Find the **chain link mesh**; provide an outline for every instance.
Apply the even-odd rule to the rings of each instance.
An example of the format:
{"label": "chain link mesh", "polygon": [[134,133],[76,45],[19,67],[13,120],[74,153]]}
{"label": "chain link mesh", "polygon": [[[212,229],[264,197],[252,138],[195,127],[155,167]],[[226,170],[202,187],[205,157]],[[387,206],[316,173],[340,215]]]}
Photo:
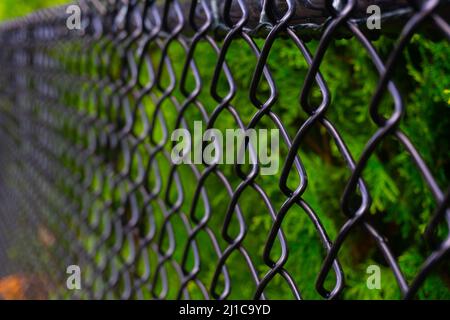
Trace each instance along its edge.
{"label": "chain link mesh", "polygon": [[[450,215],[449,192],[441,188],[417,149],[400,127],[406,107],[393,75],[403,50],[421,26],[427,24],[439,37],[450,38],[450,29],[444,17],[447,1],[399,2],[375,1],[397,19],[390,32],[397,38],[394,48],[383,61],[374,44],[376,35],[366,29],[361,9],[368,2],[352,0],[339,2],[333,6],[324,1],[184,1],[178,0],[156,1],[79,1],[83,15],[81,31],[66,28],[66,6],[48,10],[0,26],[0,109],[0,200],[0,270],[2,275],[20,272],[38,278],[46,296],[103,299],[107,298],[200,299],[303,297],[300,283],[313,282],[319,296],[328,299],[339,298],[348,288],[343,281],[350,270],[344,270],[340,262],[341,252],[356,231],[368,238],[391,270],[403,298],[414,298],[428,276],[448,254],[450,247]],[[435,202],[435,211],[424,232],[431,249],[414,277],[407,280],[388,241],[371,218],[371,187],[366,184],[363,173],[380,144],[391,138],[397,141],[421,175]],[[205,128],[219,128],[225,123],[232,123],[233,128],[278,128],[281,135],[281,172],[277,177],[259,175],[260,165],[240,166],[174,164],[171,159],[171,133],[177,128],[193,129],[193,120],[201,121]],[[380,76],[366,107],[376,128],[358,157],[352,154],[335,121],[328,119],[329,108],[340,108],[332,104],[330,88],[320,70],[331,43],[341,37],[356,39]],[[306,197],[309,176],[300,152],[313,130],[320,130],[337,151],[341,166],[347,168],[342,194],[325,195],[341,199],[339,212],[329,213],[341,217],[340,229],[334,233]],[[298,223],[312,224],[321,250],[317,279],[304,279],[297,273],[288,234],[293,220],[287,225],[287,217],[295,212],[308,219],[298,219]],[[309,67],[304,77],[292,74],[298,81],[299,92],[279,92],[271,58],[278,40],[298,47],[298,56],[285,58],[305,61]],[[255,62],[247,84],[236,82],[231,50],[243,50],[254,56]],[[299,95],[299,104],[288,106],[306,114],[293,133],[285,124],[289,119],[276,107],[280,95]],[[83,272],[83,290],[73,293],[66,290],[66,266],[78,264]],[[265,226],[259,228],[249,216],[269,216]],[[250,198],[256,202],[253,212],[242,210],[242,204]],[[384,95],[392,100],[392,110],[380,110]],[[434,236],[440,226],[447,228],[443,238]],[[246,96],[247,103],[237,105],[236,95]],[[314,51],[306,43],[316,38]],[[254,233],[264,233],[264,243],[259,239]],[[318,181],[326,189],[328,181]]]}

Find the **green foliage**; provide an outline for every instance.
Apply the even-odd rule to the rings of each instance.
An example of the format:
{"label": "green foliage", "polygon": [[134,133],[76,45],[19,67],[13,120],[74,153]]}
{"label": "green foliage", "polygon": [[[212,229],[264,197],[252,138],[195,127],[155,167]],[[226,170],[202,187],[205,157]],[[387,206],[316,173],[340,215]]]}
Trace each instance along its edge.
{"label": "green foliage", "polygon": [[8,19],[12,19],[18,17],[26,15],[36,10],[58,5],[65,4],[71,1],[67,0],[28,0],[24,1],[10,0],[2,0],[0,3],[0,21]]}
{"label": "green foliage", "polygon": [[[410,156],[394,137],[385,140],[370,159],[363,175],[370,190],[373,201],[370,211],[374,222],[390,241],[390,245],[409,281],[413,279],[430,250],[423,245],[423,231],[436,207],[432,196]],[[441,187],[445,188],[449,181],[449,141],[450,110],[448,106],[450,82],[448,58],[450,49],[446,42],[432,42],[421,36],[415,36],[399,62],[395,75],[396,83],[404,99],[406,111],[401,127],[420,152]],[[355,159],[359,158],[363,149],[377,128],[370,118],[368,107],[379,78],[377,71],[362,46],[355,39],[334,41],[320,69],[333,96],[327,115],[341,133]],[[344,221],[339,202],[349,174],[336,146],[322,127],[316,126],[307,135],[299,153],[308,174],[308,186],[304,198],[320,217],[329,235],[333,240]],[[349,288],[343,296],[349,299],[396,299],[401,297],[394,275],[369,236],[358,229],[345,243],[339,255]],[[273,109],[282,119],[292,138],[306,118],[306,113],[301,109],[298,98],[308,66],[299,51],[289,40],[277,40],[267,60],[280,95]],[[292,207],[282,225],[289,244],[290,258],[285,266],[298,283],[304,298],[319,299],[313,284],[325,254],[312,222],[301,207]],[[256,60],[252,52],[243,41],[236,41],[226,56],[238,90],[232,103],[246,124],[256,111],[247,95]],[[256,192],[248,190],[244,193],[239,202],[249,228],[244,245],[248,251],[260,257],[272,222],[264,203]],[[209,85],[217,56],[207,44],[200,44],[193,55],[201,73],[204,86],[199,99],[209,112],[218,104],[209,97]],[[235,298],[250,297],[254,287],[248,268],[242,258],[237,254],[228,260],[232,281],[237,285],[231,296]],[[419,294],[420,298],[450,298],[448,279],[444,280],[447,263],[428,279]],[[211,178],[207,186],[208,194],[212,200],[214,214],[222,217],[229,200],[221,185]],[[277,211],[286,198],[278,191],[278,176],[257,179],[270,198]],[[366,286],[366,268],[371,264],[381,265],[382,274],[382,290],[369,290]],[[284,279],[277,276],[266,289],[267,297],[293,298]],[[178,78],[186,53],[174,43],[169,50]],[[374,44],[385,61],[394,44],[393,40],[382,38]],[[221,115],[215,124],[217,128],[237,127],[231,116]],[[386,95],[380,108],[383,115],[389,116],[393,109],[392,98]],[[269,95],[269,87],[263,79],[258,87],[258,96],[263,102]],[[254,258],[260,277],[270,270],[263,262]],[[223,77],[219,84],[219,91],[225,95],[230,88]],[[189,211],[191,187],[186,185],[185,212]],[[200,278],[210,280],[208,265],[204,263]],[[219,230],[223,221],[212,219],[209,223],[212,229]],[[320,92],[316,89],[310,101],[320,101]],[[168,122],[173,121],[175,113],[168,111],[165,115]],[[236,185],[240,180],[230,172],[229,179]],[[272,255],[275,261],[280,253],[280,248],[274,248]],[[267,118],[261,121],[266,127],[274,127]],[[180,91],[173,94],[181,101],[185,100]],[[313,53],[318,43],[313,42],[308,45]],[[333,285],[333,275],[329,275],[328,284]],[[288,151],[282,148],[281,153],[284,157]],[[200,118],[193,113],[189,119]],[[295,186],[299,181],[289,181]],[[441,230],[442,236],[448,230]]]}

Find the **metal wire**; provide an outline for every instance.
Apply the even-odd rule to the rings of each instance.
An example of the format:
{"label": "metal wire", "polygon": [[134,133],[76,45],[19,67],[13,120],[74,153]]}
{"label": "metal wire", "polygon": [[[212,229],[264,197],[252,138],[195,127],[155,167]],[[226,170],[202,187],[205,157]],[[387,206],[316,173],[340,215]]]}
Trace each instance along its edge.
{"label": "metal wire", "polygon": [[[389,137],[395,137],[408,153],[435,198],[436,210],[425,232],[430,243],[439,224],[450,223],[450,195],[441,189],[416,148],[399,127],[405,109],[400,92],[392,77],[402,51],[420,27],[426,23],[446,38],[450,39],[450,30],[446,20],[447,1],[370,1],[381,6],[389,25],[383,32],[398,33],[396,45],[384,63],[371,41],[376,34],[365,29],[364,9],[369,1],[231,0],[217,1],[87,0],[78,3],[83,11],[82,30],[72,31],[66,27],[66,7],[46,10],[0,26],[1,162],[0,259],[2,274],[19,270],[41,275],[55,292],[66,280],[65,266],[77,263],[86,271],[83,290],[74,296],[85,298],[168,298],[174,289],[178,298],[226,299],[240,284],[233,281],[230,271],[238,259],[243,259],[254,285],[253,299],[271,298],[266,291],[273,281],[282,281],[288,286],[293,298],[302,299],[301,288],[286,267],[289,255],[283,223],[293,207],[302,208],[313,224],[325,252],[316,283],[316,291],[326,299],[336,299],[343,293],[345,274],[339,262],[339,253],[349,235],[359,228],[372,238],[394,275],[403,298],[413,298],[435,266],[444,259],[450,249],[450,232],[443,241],[433,244],[433,249],[412,281],[407,281],[388,242],[367,216],[373,201],[362,174],[376,148]],[[253,165],[249,171],[236,164],[233,178],[220,164],[188,165],[189,177],[170,158],[170,134],[176,128],[191,129],[193,111],[208,129],[217,126],[224,114],[233,117],[236,128],[246,129],[266,126],[267,121],[280,130],[283,143],[288,150],[282,161],[282,171],[278,183],[284,198],[280,208],[276,208],[270,195],[258,181],[260,165]],[[327,118],[331,92],[319,69],[333,39],[350,36],[358,40],[378,71],[379,80],[369,106],[371,118],[378,128],[368,141],[361,155],[355,160],[335,124]],[[335,144],[350,174],[341,200],[341,210],[346,220],[333,240],[315,210],[304,198],[307,188],[307,175],[299,151],[307,133],[316,126],[321,127]],[[302,83],[299,106],[309,115],[292,138],[286,128],[283,116],[273,108],[279,94],[267,61],[277,38],[287,39],[298,47],[298,59],[304,59],[310,67]],[[242,110],[232,104],[238,88],[228,61],[230,47],[238,41],[248,46],[255,56],[256,62],[248,93],[254,111],[247,124],[242,118]],[[268,271],[262,273],[245,244],[249,226],[239,201],[249,189],[261,200],[272,222],[259,254]],[[215,56],[211,82],[204,83],[195,55],[201,44],[207,44]],[[226,198],[226,209],[221,215],[221,231],[211,221],[217,214],[213,200],[220,195],[208,193],[207,183],[211,180],[221,188],[221,198]],[[396,106],[387,118],[379,109],[383,95],[390,95]],[[185,57],[181,71],[177,69],[172,47],[179,46]],[[315,87],[320,91],[321,103],[312,106],[310,98]],[[6,253],[14,245],[23,259],[11,260]],[[201,95],[206,93],[216,102],[212,109],[204,105]],[[320,40],[312,54],[306,44],[312,37]],[[267,98],[258,93],[262,82],[268,85]],[[288,181],[294,172],[299,182],[295,188]],[[206,267],[211,273],[208,281],[199,275]],[[171,109],[174,125],[169,123],[165,109]],[[324,282],[330,278],[333,282],[327,289]],[[404,25],[399,34],[397,27],[400,20]],[[201,259],[208,252],[208,262]]]}

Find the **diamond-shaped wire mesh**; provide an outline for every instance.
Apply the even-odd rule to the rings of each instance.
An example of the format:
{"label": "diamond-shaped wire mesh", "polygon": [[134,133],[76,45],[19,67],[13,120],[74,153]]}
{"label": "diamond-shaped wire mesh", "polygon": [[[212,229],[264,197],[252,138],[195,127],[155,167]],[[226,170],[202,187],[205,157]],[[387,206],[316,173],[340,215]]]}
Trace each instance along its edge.
{"label": "diamond-shaped wire mesh", "polygon": [[[353,285],[344,281],[354,270],[342,268],[340,258],[357,232],[375,252],[395,279],[401,297],[414,298],[428,276],[443,263],[448,266],[450,210],[448,185],[440,186],[433,173],[433,163],[425,163],[420,152],[400,128],[407,106],[393,77],[403,51],[422,25],[437,37],[449,39],[448,1],[370,1],[381,6],[386,29],[379,30],[395,40],[394,48],[383,57],[376,49],[377,32],[366,29],[366,1],[226,0],[221,1],[85,0],[78,3],[82,10],[82,30],[68,30],[66,6],[43,11],[0,26],[0,129],[0,204],[0,271],[2,275],[17,273],[39,280],[45,296],[87,298],[217,299],[236,298],[311,298],[302,294],[305,283],[315,288],[316,296],[331,299],[342,297]],[[365,182],[366,167],[379,148],[387,140],[395,142],[419,172],[428,190],[434,197],[434,210],[423,231],[429,248],[420,268],[410,277],[405,276],[389,240],[382,234],[383,226],[372,221],[372,187]],[[201,121],[204,128],[277,128],[281,134],[280,173],[275,176],[261,176],[259,164],[248,167],[216,164],[175,164],[171,159],[171,133],[179,127],[193,131],[194,121]],[[328,80],[320,72],[333,41],[351,37],[370,60],[379,78],[364,110],[376,126],[359,154],[351,153],[351,137],[340,132],[339,122],[328,114],[341,106],[333,104]],[[330,182],[324,176],[317,182],[327,197],[341,199],[340,208],[326,213],[340,220],[337,230],[326,222],[316,203],[307,201],[308,181],[313,181],[301,152],[305,148],[323,147],[325,143],[316,137],[322,137],[333,151],[339,166],[346,169],[341,194],[327,194]],[[298,84],[298,92],[279,92],[275,73],[284,58],[307,64],[306,74],[289,74]],[[310,251],[296,254],[296,239],[292,240],[292,224],[313,226],[315,242]],[[66,290],[66,267],[77,263],[82,269],[83,290],[73,292]],[[296,104],[287,106],[305,115],[292,132],[292,122],[278,105],[281,96],[294,96]],[[255,57],[247,83],[237,80],[241,71],[236,51]],[[297,271],[302,258],[320,262],[312,280]],[[296,46],[297,56],[273,57],[280,46]],[[382,111],[383,98],[391,101],[391,109]],[[437,228],[445,228],[444,236],[436,236]]]}

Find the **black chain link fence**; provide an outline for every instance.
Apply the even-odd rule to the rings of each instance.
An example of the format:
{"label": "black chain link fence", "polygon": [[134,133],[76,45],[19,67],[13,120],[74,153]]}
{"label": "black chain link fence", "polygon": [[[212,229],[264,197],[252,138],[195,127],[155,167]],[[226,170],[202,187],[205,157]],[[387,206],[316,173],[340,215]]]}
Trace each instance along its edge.
{"label": "black chain link fence", "polygon": [[[354,271],[341,268],[340,253],[347,243],[346,239],[358,230],[376,246],[384,264],[392,271],[402,297],[414,298],[426,279],[447,258],[450,247],[450,194],[437,181],[415,146],[399,127],[406,108],[399,89],[392,78],[403,50],[419,29],[434,37],[450,39],[448,1],[386,1],[220,0],[188,1],[86,0],[78,3],[82,11],[81,30],[68,30],[66,6],[43,11],[0,26],[0,164],[0,275],[16,274],[39,281],[39,297],[188,299],[265,298],[303,298],[301,281],[313,282],[318,294],[327,299],[339,298],[346,291],[345,276]],[[390,137],[397,140],[420,172],[435,201],[435,210],[424,231],[429,252],[414,277],[407,280],[390,244],[380,231],[384,228],[371,220],[371,188],[366,184],[363,172],[377,148]],[[373,63],[379,76],[367,109],[376,128],[358,157],[354,159],[335,122],[327,118],[332,93],[319,69],[331,43],[340,38],[354,38]],[[202,121],[204,128],[220,127],[224,116],[232,120],[233,128],[279,128],[282,148],[279,175],[261,177],[260,165],[174,164],[171,158],[171,133],[177,128],[193,129],[193,120]],[[342,216],[340,230],[331,236],[327,225],[303,195],[308,190],[307,175],[300,152],[305,136],[318,127],[335,147],[348,171],[343,192],[331,196],[341,198],[340,211],[330,214]],[[299,122],[295,132],[287,132],[285,115],[275,107],[279,94],[269,61],[276,39],[293,44],[298,48],[298,56],[285,58],[306,61],[309,67],[305,77],[298,77],[299,92],[284,92],[280,94],[300,96],[299,104],[288,107],[305,111],[306,121]],[[300,279],[287,237],[291,225],[283,224],[290,212],[299,209],[309,220],[298,220],[313,225],[318,242],[322,245],[321,265],[314,279]],[[248,88],[243,88],[235,81],[229,52],[235,44],[250,51],[256,59]],[[66,288],[66,267],[75,264],[82,268],[82,291],[71,291]],[[397,40],[387,59],[381,58],[374,45],[381,32]],[[374,3],[381,8],[382,30],[368,30],[366,7]],[[264,233],[249,240],[253,225],[248,215],[269,217]],[[247,196],[258,200],[253,213],[241,208]],[[235,95],[243,89],[249,98],[247,105],[235,105]],[[379,110],[384,95],[393,100],[391,111]],[[204,59],[213,63],[206,71],[199,66]],[[277,194],[267,193],[267,185],[276,186]],[[444,237],[436,237],[436,229],[445,228]],[[309,41],[317,41],[314,51],[308,45]],[[328,181],[319,181],[326,188]]]}

